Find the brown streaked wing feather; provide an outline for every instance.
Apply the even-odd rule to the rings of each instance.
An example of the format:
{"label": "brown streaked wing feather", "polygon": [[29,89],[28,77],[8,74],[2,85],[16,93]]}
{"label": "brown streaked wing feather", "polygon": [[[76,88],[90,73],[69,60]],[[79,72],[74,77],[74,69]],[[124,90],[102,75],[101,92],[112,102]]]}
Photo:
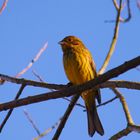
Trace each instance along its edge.
{"label": "brown streaked wing feather", "polygon": [[[94,77],[97,77],[96,66],[93,60],[91,54],[89,55],[90,57],[89,57],[89,60],[94,74]],[[97,92],[96,98],[99,104],[101,104],[101,94],[100,94],[100,90],[99,89],[95,91]],[[90,52],[89,52],[90,53]]]}

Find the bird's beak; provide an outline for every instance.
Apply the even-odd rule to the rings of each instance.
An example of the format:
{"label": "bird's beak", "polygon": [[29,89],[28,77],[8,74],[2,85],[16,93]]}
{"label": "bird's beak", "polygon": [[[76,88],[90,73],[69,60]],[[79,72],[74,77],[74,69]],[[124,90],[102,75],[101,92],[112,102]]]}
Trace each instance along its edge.
{"label": "bird's beak", "polygon": [[66,44],[63,40],[59,42],[58,43],[58,44],[62,45]]}

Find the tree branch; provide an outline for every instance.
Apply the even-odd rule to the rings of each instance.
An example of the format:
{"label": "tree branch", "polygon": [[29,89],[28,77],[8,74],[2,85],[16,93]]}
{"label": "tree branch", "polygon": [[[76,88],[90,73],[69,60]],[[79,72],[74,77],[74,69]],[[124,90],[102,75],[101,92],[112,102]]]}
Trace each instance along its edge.
{"label": "tree branch", "polygon": [[77,95],[74,95],[65,113],[59,125],[59,127],[58,127],[56,132],[53,138],[51,139],[54,140],[58,140],[59,137],[64,127],[69,116],[73,109],[75,104],[79,98],[80,96],[80,94],[75,94]]}
{"label": "tree branch", "polygon": [[66,88],[66,85],[60,85],[54,84],[50,84],[43,82],[41,82],[30,80],[25,79],[21,78],[17,78],[2,74],[0,74],[0,78],[3,80],[17,84],[25,84],[29,86],[42,87],[43,88],[56,89],[56,90]]}
{"label": "tree branch", "polygon": [[24,109],[24,113],[26,116],[28,120],[31,124],[32,126],[35,130],[38,135],[41,135],[40,131],[34,121],[30,115],[27,111],[27,110]]}
{"label": "tree branch", "polygon": [[38,60],[41,55],[46,49],[48,45],[48,43],[45,43],[44,45],[37,54],[34,58],[34,59],[31,60],[31,61],[26,68],[25,68],[15,76],[16,78],[21,76],[22,75],[28,70],[31,68],[34,63]]}
{"label": "tree branch", "polygon": [[62,118],[60,118],[55,124],[46,130],[38,136],[32,140],[39,140],[39,139],[44,137],[45,136],[49,133],[60,124]]}
{"label": "tree branch", "polygon": [[117,95],[120,100],[121,104],[122,104],[124,112],[125,112],[125,116],[127,121],[128,126],[130,124],[131,125],[135,124],[134,123],[132,118],[128,107],[124,97],[122,95],[117,89],[113,88],[112,87],[112,91]]}
{"label": "tree branch", "polygon": [[3,10],[6,8],[8,1],[9,0],[4,0],[2,7],[0,9],[0,14],[2,14]]}
{"label": "tree branch", "polygon": [[110,47],[109,51],[105,59],[103,64],[98,73],[99,75],[103,73],[104,73],[105,70],[108,64],[115,49],[116,44],[118,36],[119,29],[120,17],[122,6],[122,0],[120,0],[120,4],[119,9],[117,13],[116,22],[115,26],[114,33]]}
{"label": "tree branch", "polygon": [[[45,88],[58,90],[63,89],[68,87],[68,85],[57,84],[53,84],[49,83],[41,82],[31,80],[16,78],[8,76],[9,75],[0,74],[0,78],[4,79],[6,81],[18,84],[25,84],[27,86],[31,86]],[[107,81],[102,84],[97,86],[97,88],[110,88],[114,87],[123,88],[133,89],[140,90],[140,82],[127,81],[121,80],[114,81],[110,80],[111,81]]]}
{"label": "tree branch", "polygon": [[129,110],[129,109],[126,102],[124,97],[122,95],[117,89],[113,88],[112,87],[112,91],[117,95],[120,100],[121,103],[123,107],[124,113],[125,111],[125,115],[127,122],[127,127],[116,134],[109,139],[111,140],[115,140],[123,137],[127,135],[133,131],[140,133],[140,126],[135,125],[132,118],[130,113]]}
{"label": "tree branch", "polygon": [[[10,109],[7,114],[5,118],[1,124],[0,127],[0,133],[1,133],[3,128],[11,115],[14,109]],[[25,87],[25,85],[21,85],[21,86],[14,100],[17,100],[23,91]]]}
{"label": "tree branch", "polygon": [[84,91],[88,89],[91,89],[95,87],[100,84],[101,84],[110,79],[116,77],[125,72],[131,69],[136,67],[136,66],[140,65],[140,56],[139,56],[135,58],[126,62],[123,64],[113,69],[112,69],[105,73],[92,80],[80,85],[77,85],[73,86],[57,91],[47,93],[39,95],[27,97],[28,98],[23,98],[18,100],[5,103],[1,104],[0,105],[0,111],[9,109],[25,105],[29,104],[43,101],[47,100],[60,98],[68,96],[71,96],[75,94],[79,94]]}
{"label": "tree branch", "polygon": [[110,140],[117,140],[121,138],[123,137],[121,136],[127,136],[130,132],[131,134],[131,131],[128,127],[120,131],[109,139]]}
{"label": "tree branch", "polygon": [[120,81],[116,80],[118,81],[108,81],[100,85],[99,84],[99,88],[116,88],[114,87],[119,88],[124,88],[131,89],[140,90],[140,82],[125,81]]}

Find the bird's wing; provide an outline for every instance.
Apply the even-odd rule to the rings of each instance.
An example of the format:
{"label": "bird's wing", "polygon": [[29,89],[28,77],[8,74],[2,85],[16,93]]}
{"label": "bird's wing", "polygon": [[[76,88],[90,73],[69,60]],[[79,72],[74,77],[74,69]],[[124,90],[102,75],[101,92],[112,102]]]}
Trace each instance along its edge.
{"label": "bird's wing", "polygon": [[[92,56],[88,50],[89,55],[86,56],[89,56],[89,60],[91,67],[93,71],[94,77],[95,79],[97,77],[96,66],[94,61],[93,60]],[[100,89],[97,89],[96,91],[97,93],[96,98],[99,104],[101,104],[101,98]]]}

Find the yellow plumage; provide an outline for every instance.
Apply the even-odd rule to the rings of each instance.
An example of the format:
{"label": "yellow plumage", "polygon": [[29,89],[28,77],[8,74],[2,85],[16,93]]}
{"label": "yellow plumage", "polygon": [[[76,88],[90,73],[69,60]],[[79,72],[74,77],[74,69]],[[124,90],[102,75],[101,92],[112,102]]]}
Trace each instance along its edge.
{"label": "yellow plumage", "polygon": [[[69,37],[64,38],[60,43],[62,47],[63,53],[63,60],[65,72],[70,82],[75,85],[81,84],[93,79],[97,76],[95,68],[95,65],[92,59],[92,57],[90,53],[86,47],[84,45],[81,40],[76,37],[72,36],[67,36]],[[88,131],[90,136],[93,136],[96,130],[99,134],[103,135],[104,134],[104,130],[103,129],[97,113],[95,99],[96,97],[100,103],[100,95],[99,90],[89,90],[84,92],[81,95],[85,102],[86,110],[87,108],[88,126]]]}

